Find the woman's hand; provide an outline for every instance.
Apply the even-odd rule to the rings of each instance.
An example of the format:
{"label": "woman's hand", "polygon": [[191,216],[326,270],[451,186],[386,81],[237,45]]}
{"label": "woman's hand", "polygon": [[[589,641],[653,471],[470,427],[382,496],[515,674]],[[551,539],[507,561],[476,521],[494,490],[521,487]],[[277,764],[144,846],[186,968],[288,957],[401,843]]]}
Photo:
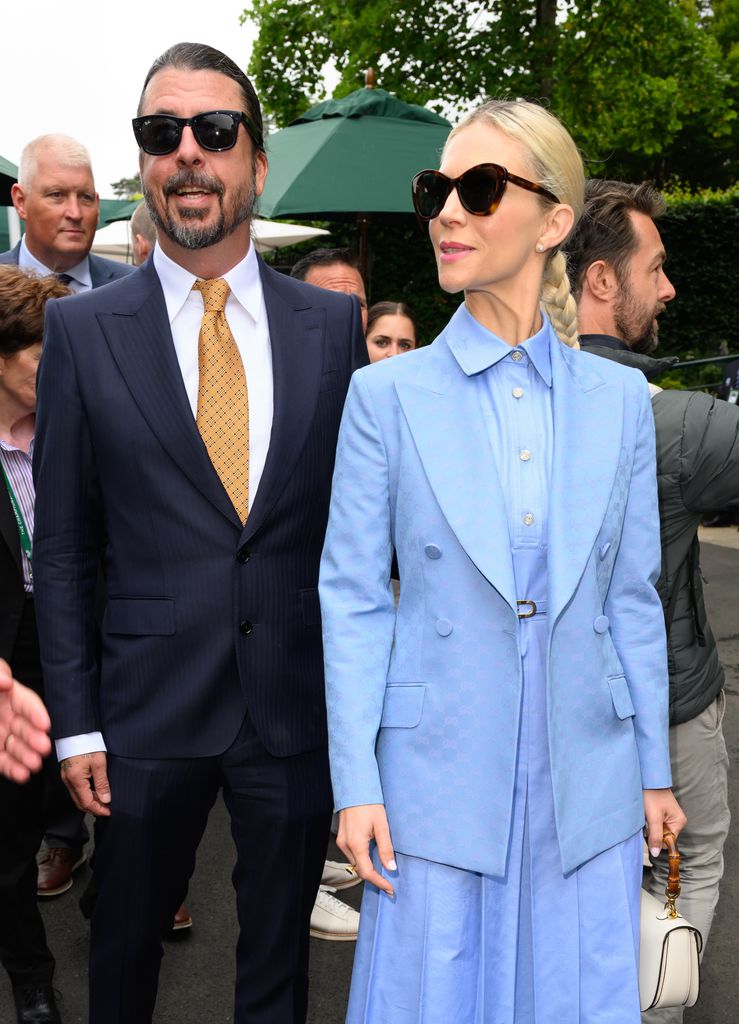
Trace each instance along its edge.
{"label": "woman's hand", "polygon": [[389,871],[397,870],[385,809],[382,803],[349,807],[340,811],[337,844],[362,879],[371,883],[391,897],[395,895],[392,885],[374,869],[369,852],[369,844],[373,838],[376,842],[379,856],[382,864]]}
{"label": "woman's hand", "polygon": [[687,820],[673,794],[671,789],[644,789],[643,794],[647,834],[647,843],[652,856],[657,857],[663,847],[663,834],[665,830],[669,830],[677,837],[686,824]]}

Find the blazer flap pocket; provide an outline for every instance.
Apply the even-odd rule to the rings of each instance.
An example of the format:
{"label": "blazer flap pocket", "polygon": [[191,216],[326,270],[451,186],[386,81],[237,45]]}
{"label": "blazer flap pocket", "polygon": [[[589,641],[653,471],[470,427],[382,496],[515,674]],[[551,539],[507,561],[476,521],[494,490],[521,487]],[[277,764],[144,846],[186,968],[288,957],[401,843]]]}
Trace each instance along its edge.
{"label": "blazer flap pocket", "polygon": [[319,390],[322,392],[336,389],[338,385],[338,371],[335,369],[329,369],[324,371],[321,375]]}
{"label": "blazer flap pocket", "polygon": [[399,683],[386,685],[382,717],[380,727],[415,728],[421,720],[426,687],[424,683]]}
{"label": "blazer flap pocket", "polygon": [[164,598],[108,597],[103,622],[103,630],[109,634],[138,635],[173,635],[175,631],[175,604],[172,598]]}
{"label": "blazer flap pocket", "polygon": [[629,717],[634,716],[635,712],[626,680],[625,675],[620,675],[608,676],[608,684],[610,689],[613,705],[617,716],[621,719],[625,719]]}

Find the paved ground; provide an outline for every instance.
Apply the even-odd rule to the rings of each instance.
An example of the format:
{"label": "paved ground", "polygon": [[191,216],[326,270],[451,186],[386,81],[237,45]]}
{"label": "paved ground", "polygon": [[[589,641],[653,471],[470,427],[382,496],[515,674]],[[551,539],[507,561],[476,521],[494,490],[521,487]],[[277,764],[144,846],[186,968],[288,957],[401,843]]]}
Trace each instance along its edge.
{"label": "paved ground", "polygon": [[[233,960],[236,932],[229,875],[232,857],[226,816],[220,804],[212,815],[200,852],[188,902],[196,922],[192,932],[166,945],[156,1024],[221,1024],[233,1021],[232,1002]],[[734,826],[727,847],[727,866],[722,895],[703,972],[703,994],[697,1006],[685,1015],[686,1024],[736,1024],[739,1001],[739,929],[735,926],[739,911],[739,830]],[[739,822],[739,615],[737,595],[739,576],[739,550],[705,543],[702,562],[707,579],[706,598],[727,673],[727,712],[725,728],[732,764],[732,807],[734,822]],[[45,900],[44,910],[50,941],[58,960],[56,984],[61,994],[64,1024],[86,1024],[86,991],[87,929],[75,902],[88,874],[84,868],[71,892],[55,900]],[[309,1024],[343,1024],[354,944],[312,941],[311,1000]],[[10,989],[5,976],[0,979],[0,1023],[9,1024],[14,1020]],[[358,907],[359,888],[343,895]],[[732,531],[716,530],[721,541],[733,541]]]}

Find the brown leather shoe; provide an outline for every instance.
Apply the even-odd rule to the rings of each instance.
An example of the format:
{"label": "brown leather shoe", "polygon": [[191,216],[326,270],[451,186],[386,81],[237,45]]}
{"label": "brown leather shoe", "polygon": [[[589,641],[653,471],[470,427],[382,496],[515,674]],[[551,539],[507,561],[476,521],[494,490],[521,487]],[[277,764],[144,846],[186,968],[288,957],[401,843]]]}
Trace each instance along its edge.
{"label": "brown leather shoe", "polygon": [[172,931],[178,931],[190,928],[192,927],[193,921],[191,916],[184,902],[183,902],[175,914],[172,927]]}
{"label": "brown leather shoe", "polygon": [[38,864],[37,897],[50,897],[59,895],[69,890],[73,883],[73,873],[84,864],[86,859],[83,848],[48,848],[42,851]]}

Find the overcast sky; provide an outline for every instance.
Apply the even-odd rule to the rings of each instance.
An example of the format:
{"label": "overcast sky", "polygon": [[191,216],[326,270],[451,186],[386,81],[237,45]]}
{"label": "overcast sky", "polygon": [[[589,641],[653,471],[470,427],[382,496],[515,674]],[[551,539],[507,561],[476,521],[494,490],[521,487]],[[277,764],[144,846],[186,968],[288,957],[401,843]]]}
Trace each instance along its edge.
{"label": "overcast sky", "polygon": [[239,16],[245,5],[241,0],[151,0],[135,4],[104,0],[74,0],[66,6],[55,0],[25,0],[12,17],[6,10],[0,65],[0,93],[2,100],[0,154],[17,165],[24,144],[40,134],[57,131],[72,135],[90,150],[97,189],[103,198],[114,198],[110,183],[137,172],[138,153],[131,126],[145,75],[154,59],[173,43],[184,41],[207,43],[225,52],[243,68],[247,66],[255,33],[248,26],[240,27]]}

